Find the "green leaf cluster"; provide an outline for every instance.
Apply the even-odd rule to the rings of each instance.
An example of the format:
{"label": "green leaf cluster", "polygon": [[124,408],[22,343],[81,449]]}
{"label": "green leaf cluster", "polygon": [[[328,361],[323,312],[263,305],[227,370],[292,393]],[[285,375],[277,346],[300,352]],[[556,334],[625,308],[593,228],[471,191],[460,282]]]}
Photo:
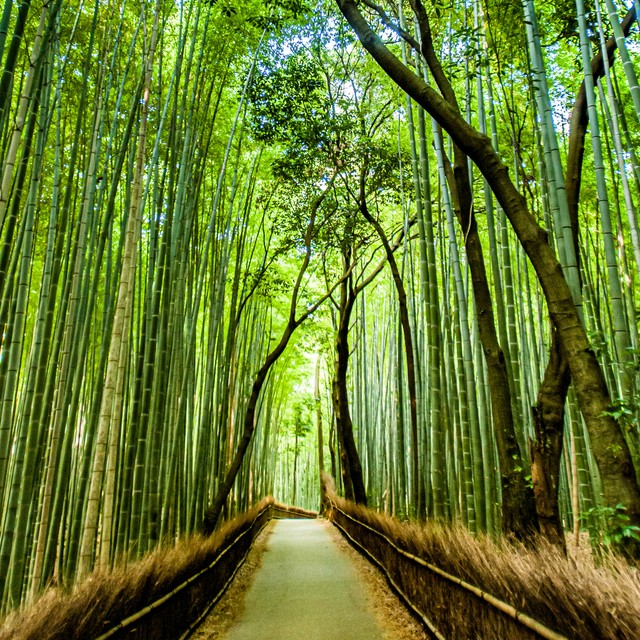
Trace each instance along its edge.
{"label": "green leaf cluster", "polygon": [[633,550],[640,542],[640,527],[631,524],[630,519],[626,512],[626,508],[623,504],[619,503],[612,507],[604,506],[594,507],[583,513],[581,518],[589,532],[591,544],[596,556],[601,556],[606,549],[636,554]]}

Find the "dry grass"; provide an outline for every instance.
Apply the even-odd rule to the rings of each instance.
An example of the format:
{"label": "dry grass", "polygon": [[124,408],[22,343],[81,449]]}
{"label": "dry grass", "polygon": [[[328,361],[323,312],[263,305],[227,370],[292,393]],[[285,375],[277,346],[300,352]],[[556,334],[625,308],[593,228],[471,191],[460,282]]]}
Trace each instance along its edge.
{"label": "dry grass", "polygon": [[273,498],[266,498],[247,512],[226,523],[209,538],[198,535],[189,536],[174,546],[159,548],[140,561],[119,566],[110,572],[96,571],[69,590],[54,588],[48,590],[28,608],[9,614],[0,628],[0,640],[52,640],[57,639],[78,640],[96,637],[125,618],[140,610],[174,589],[188,578],[207,567],[224,547],[244,528],[251,523],[259,511],[268,504],[275,505]]}
{"label": "dry grass", "polygon": [[193,640],[218,640],[226,637],[227,633],[244,611],[246,595],[253,583],[258,569],[262,563],[263,556],[267,548],[269,539],[273,530],[274,521],[272,520],[262,531],[256,539],[245,561],[227,590],[193,634]]}
{"label": "dry grass", "polygon": [[[640,576],[637,568],[631,567],[622,559],[609,557],[601,567],[583,557],[579,563],[563,555],[542,540],[535,550],[505,542],[497,542],[485,536],[474,536],[461,527],[456,527],[403,523],[371,510],[357,506],[331,495],[341,509],[383,533],[401,548],[478,587],[524,612],[551,628],[571,638],[607,640],[640,638]],[[464,611],[457,612],[452,608],[450,615],[465,615]],[[384,559],[393,562],[393,554],[387,554]]]}
{"label": "dry grass", "polygon": [[[570,638],[607,640],[640,638],[640,576],[638,570],[620,559],[609,557],[598,567],[589,555],[581,555],[579,561],[562,556],[557,550],[541,541],[536,550],[471,534],[463,528],[403,523],[382,514],[346,502],[331,494],[331,498],[345,511],[389,537],[397,546],[490,593]],[[84,639],[98,636],[111,626],[159,598],[211,563],[221,550],[245,527],[250,523],[261,508],[274,500],[268,498],[248,512],[227,523],[211,537],[192,536],[173,547],[159,549],[140,561],[117,567],[113,572],[96,572],[70,590],[50,589],[28,608],[10,615],[0,628],[0,640],[23,640]],[[436,602],[432,588],[417,570],[409,570],[396,560],[393,553],[385,552],[385,564],[396,562],[395,570],[405,573],[405,584],[414,584],[414,593],[428,603]],[[442,596],[447,604],[445,615],[452,617],[470,615],[465,605],[455,606],[460,597],[452,592]],[[297,509],[296,514],[309,516],[314,514]],[[460,633],[452,637],[470,637]]]}
{"label": "dry grass", "polygon": [[430,637],[419,622],[414,618],[409,610],[390,587],[381,572],[349,543],[333,525],[325,523],[330,529],[332,538],[340,550],[346,555],[361,579],[366,598],[385,640],[426,640]]}

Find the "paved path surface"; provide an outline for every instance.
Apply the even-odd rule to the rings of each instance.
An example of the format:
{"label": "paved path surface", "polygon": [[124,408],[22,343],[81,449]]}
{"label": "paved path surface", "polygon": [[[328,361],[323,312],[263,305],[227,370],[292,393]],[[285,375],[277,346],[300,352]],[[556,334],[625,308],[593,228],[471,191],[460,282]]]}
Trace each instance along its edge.
{"label": "paved path surface", "polygon": [[246,597],[244,612],[226,636],[227,640],[378,640],[383,637],[366,600],[360,578],[346,556],[337,548],[324,524],[317,520],[278,520],[270,537],[262,564]]}

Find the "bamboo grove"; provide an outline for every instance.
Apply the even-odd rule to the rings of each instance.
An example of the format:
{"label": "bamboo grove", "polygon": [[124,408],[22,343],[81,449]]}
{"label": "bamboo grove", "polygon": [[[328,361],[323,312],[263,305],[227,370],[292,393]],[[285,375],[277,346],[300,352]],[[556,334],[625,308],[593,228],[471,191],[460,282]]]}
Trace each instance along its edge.
{"label": "bamboo grove", "polygon": [[463,522],[470,530],[526,537],[537,529],[562,547],[565,534],[587,527],[598,537],[625,522],[640,523],[638,402],[639,195],[640,90],[637,79],[637,5],[606,0],[549,2],[489,0],[410,2],[258,0],[241,4],[192,0],[5,0],[0,19],[0,587],[4,612],[26,602],[49,583],[65,584],[195,530],[213,530],[218,520],[269,494],[304,507],[319,506],[319,469],[330,470],[348,497],[402,517]]}

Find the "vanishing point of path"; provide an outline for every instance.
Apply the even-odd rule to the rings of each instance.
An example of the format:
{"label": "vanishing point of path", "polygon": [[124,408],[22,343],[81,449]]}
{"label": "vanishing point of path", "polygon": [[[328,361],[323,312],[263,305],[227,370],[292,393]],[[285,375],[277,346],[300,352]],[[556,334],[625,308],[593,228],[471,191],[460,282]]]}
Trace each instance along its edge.
{"label": "vanishing point of path", "polygon": [[260,567],[246,596],[244,611],[226,635],[227,640],[283,640],[287,639],[322,640],[381,640],[383,635],[368,604],[360,577],[347,556],[335,543],[326,526],[315,520],[278,520],[275,525]]}

